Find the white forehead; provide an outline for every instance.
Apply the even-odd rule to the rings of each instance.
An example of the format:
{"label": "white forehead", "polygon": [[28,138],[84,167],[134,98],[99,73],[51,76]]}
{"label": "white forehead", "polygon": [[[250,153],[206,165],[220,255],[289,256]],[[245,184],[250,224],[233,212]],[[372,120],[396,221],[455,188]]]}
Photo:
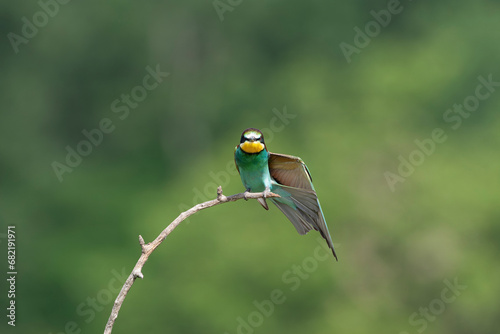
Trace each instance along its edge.
{"label": "white forehead", "polygon": [[254,131],[247,131],[249,132],[245,132],[245,138],[252,139],[258,139],[262,137],[261,133]]}

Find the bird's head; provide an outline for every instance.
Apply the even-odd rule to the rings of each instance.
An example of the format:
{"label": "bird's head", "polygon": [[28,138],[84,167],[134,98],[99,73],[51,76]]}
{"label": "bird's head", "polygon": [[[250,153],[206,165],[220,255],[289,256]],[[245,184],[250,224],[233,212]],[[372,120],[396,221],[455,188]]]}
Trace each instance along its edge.
{"label": "bird's head", "polygon": [[265,144],[263,135],[261,131],[257,129],[253,128],[249,128],[244,130],[241,137],[240,143],[240,147],[244,152],[249,154],[258,153],[265,149]]}

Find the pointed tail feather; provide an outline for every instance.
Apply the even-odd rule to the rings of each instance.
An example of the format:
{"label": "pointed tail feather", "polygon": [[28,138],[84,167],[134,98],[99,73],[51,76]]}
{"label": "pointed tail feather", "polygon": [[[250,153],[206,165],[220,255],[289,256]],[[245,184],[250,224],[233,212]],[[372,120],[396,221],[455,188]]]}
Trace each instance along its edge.
{"label": "pointed tail feather", "polygon": [[269,210],[269,207],[268,206],[265,198],[259,198],[257,199],[260,204],[265,208],[263,209]]}

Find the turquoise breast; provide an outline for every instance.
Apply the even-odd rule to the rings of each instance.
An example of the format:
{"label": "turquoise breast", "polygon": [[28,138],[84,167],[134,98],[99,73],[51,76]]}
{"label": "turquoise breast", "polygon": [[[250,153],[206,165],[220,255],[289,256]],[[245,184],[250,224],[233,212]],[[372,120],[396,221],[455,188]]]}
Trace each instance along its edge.
{"label": "turquoise breast", "polygon": [[267,188],[271,188],[271,179],[268,165],[269,153],[265,149],[259,153],[255,154],[249,154],[244,152],[238,147],[235,152],[235,162],[239,169],[241,179],[246,189],[249,189],[253,192],[259,192],[263,191]]}

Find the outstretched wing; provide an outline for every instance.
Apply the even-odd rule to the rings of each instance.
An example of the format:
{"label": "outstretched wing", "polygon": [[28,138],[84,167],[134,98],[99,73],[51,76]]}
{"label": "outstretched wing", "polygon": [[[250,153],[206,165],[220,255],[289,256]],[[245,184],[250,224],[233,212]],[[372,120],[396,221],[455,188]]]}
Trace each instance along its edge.
{"label": "outstretched wing", "polygon": [[304,234],[313,229],[319,232],[326,241],[334,256],[337,259],[334,249],[333,243],[318,199],[314,188],[312,184],[312,178],[305,164],[300,158],[292,156],[272,153],[270,153],[269,162],[269,168],[271,176],[278,184],[276,191],[279,195],[283,191],[289,194],[293,204],[287,203],[278,199],[272,199],[272,201],[287,217],[293,224],[299,234]]}
{"label": "outstretched wing", "polygon": [[[326,241],[334,256],[338,260],[335,252],[334,247],[321,207],[318,199],[314,190],[308,190],[281,185],[277,184],[275,189],[272,190],[283,198],[272,198],[271,200],[287,217],[292,223],[299,234],[303,235],[313,229],[319,232]],[[290,203],[286,203],[291,200],[293,204]]]}
{"label": "outstretched wing", "polygon": [[298,157],[283,154],[269,153],[269,169],[271,177],[277,181],[278,183],[286,186],[309,190],[314,190],[311,176],[304,162]]}

